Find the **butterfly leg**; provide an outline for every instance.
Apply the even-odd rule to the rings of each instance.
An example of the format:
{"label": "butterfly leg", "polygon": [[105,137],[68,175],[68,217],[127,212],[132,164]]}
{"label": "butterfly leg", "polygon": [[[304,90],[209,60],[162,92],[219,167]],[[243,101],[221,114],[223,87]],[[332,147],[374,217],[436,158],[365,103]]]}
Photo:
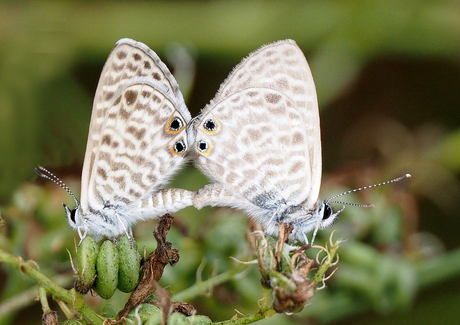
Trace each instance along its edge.
{"label": "butterfly leg", "polygon": [[[303,234],[305,244],[308,245],[309,243],[308,239],[305,233],[302,233],[302,236]],[[313,246],[313,241],[314,237],[312,240],[312,244]]]}
{"label": "butterfly leg", "polygon": [[86,227],[87,226],[79,226],[77,229],[78,234],[80,238],[80,240],[78,246],[80,246],[80,245],[86,236],[88,232],[88,231]]}
{"label": "butterfly leg", "polygon": [[271,224],[272,223],[274,219],[277,214],[278,210],[275,210],[272,215],[268,222],[268,224]]}
{"label": "butterfly leg", "polygon": [[132,234],[132,230],[130,226],[129,229],[123,222],[119,214],[117,212],[116,214],[117,218],[123,229],[130,243],[130,247],[133,248],[133,244],[134,242]]}

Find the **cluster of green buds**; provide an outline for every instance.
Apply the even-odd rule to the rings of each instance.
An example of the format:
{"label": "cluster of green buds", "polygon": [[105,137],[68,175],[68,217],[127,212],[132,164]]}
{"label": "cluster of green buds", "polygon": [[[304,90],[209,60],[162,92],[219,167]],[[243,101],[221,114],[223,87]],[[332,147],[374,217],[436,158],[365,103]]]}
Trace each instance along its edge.
{"label": "cluster of green buds", "polygon": [[116,244],[110,240],[106,240],[101,243],[97,243],[91,236],[86,236],[77,248],[78,275],[78,279],[75,284],[76,290],[81,293],[85,293],[92,289],[98,293],[100,297],[107,299],[111,298],[118,287],[120,291],[128,293],[134,290],[139,281],[140,271],[140,256],[137,249],[137,245],[134,239],[130,239],[126,236],[122,236]]}

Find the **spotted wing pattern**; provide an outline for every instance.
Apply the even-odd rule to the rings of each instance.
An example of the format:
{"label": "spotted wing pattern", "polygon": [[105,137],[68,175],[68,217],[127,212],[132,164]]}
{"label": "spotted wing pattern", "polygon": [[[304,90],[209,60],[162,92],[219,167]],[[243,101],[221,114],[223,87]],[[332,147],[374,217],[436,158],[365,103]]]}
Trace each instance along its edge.
{"label": "spotted wing pattern", "polygon": [[[176,81],[166,66],[153,51],[143,44],[129,39],[121,39],[111,53],[103,69],[95,96],[82,177],[82,190],[81,203],[83,214],[110,207],[115,210],[122,206],[124,214],[132,214],[137,209],[144,209],[144,215],[150,210],[157,213],[172,212],[177,209],[158,209],[155,205],[173,204],[176,199],[190,201],[190,192],[175,189],[173,194],[159,190],[184,163],[190,140],[186,130],[191,119]],[[166,196],[159,200],[153,198],[160,193]]]}
{"label": "spotted wing pattern", "polygon": [[252,53],[237,66],[222,85],[214,99],[204,109],[195,122],[196,134],[196,166],[216,182],[201,189],[194,198],[194,205],[198,208],[207,205],[231,206],[243,209],[260,220],[270,217],[275,211],[283,206],[293,206],[301,204],[308,209],[314,209],[318,199],[321,177],[321,148],[318,107],[315,87],[309,66],[300,48],[291,40],[284,40],[267,45]]}

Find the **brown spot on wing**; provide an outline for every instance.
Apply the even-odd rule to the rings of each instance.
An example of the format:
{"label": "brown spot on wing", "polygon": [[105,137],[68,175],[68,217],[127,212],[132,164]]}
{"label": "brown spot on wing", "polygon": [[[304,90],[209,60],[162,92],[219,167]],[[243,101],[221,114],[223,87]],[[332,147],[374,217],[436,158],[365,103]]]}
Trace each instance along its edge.
{"label": "brown spot on wing", "polygon": [[122,118],[126,120],[130,117],[130,115],[129,111],[125,110],[124,108],[120,108],[119,113]]}
{"label": "brown spot on wing", "polygon": [[120,102],[121,100],[121,96],[118,96],[116,100],[114,101],[113,106],[117,106]]}
{"label": "brown spot on wing", "polygon": [[226,176],[226,182],[230,184],[232,184],[236,181],[237,177],[237,175],[235,173],[231,172]]}
{"label": "brown spot on wing", "polygon": [[131,134],[138,140],[140,140],[145,136],[146,130],[145,128],[140,129],[140,130],[133,126],[129,126],[126,131]]}
{"label": "brown spot on wing", "polygon": [[137,71],[137,66],[132,64],[131,62],[128,62],[126,65],[125,69],[127,69],[133,72]]}
{"label": "brown spot on wing", "polygon": [[265,100],[270,103],[272,104],[276,104],[281,100],[282,96],[278,94],[270,93],[269,93],[265,96]]}
{"label": "brown spot on wing", "polygon": [[101,144],[105,145],[103,144],[105,144],[109,145],[111,142],[111,136],[107,134],[106,134],[102,137]]}
{"label": "brown spot on wing", "polygon": [[295,132],[292,136],[292,143],[295,144],[295,145],[304,143],[304,138],[301,132]]}
{"label": "brown spot on wing", "polygon": [[126,186],[126,181],[125,177],[121,176],[117,177],[115,177],[114,180],[116,184],[117,184],[119,188],[125,188]]}
{"label": "brown spot on wing", "polygon": [[135,150],[135,146],[133,142],[128,139],[125,138],[124,140],[123,138],[124,142],[125,148],[132,150]]}
{"label": "brown spot on wing", "polygon": [[260,132],[259,131],[254,129],[250,129],[248,132],[248,134],[250,138],[252,141],[256,141],[259,140],[260,136]]}
{"label": "brown spot on wing", "polygon": [[136,91],[130,90],[126,90],[124,94],[125,100],[128,105],[131,105],[136,101],[138,93]]}
{"label": "brown spot on wing", "polygon": [[116,55],[117,55],[118,59],[122,60],[122,59],[126,58],[127,54],[125,51],[119,50]]}
{"label": "brown spot on wing", "polygon": [[303,163],[301,162],[297,162],[290,168],[289,172],[290,174],[294,174],[298,173],[301,168],[303,168]]}
{"label": "brown spot on wing", "polygon": [[97,170],[97,175],[101,177],[104,181],[107,180],[107,174],[105,170],[99,167]]}
{"label": "brown spot on wing", "polygon": [[112,97],[115,94],[111,91],[106,91],[104,95],[104,99],[105,101],[109,101]]}

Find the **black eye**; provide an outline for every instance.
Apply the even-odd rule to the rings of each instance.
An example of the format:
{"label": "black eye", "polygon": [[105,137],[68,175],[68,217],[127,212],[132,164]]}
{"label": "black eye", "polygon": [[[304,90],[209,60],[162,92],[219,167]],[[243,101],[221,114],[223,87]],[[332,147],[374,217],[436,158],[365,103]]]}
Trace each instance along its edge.
{"label": "black eye", "polygon": [[204,152],[208,150],[208,143],[206,141],[202,140],[197,143],[197,147],[199,151]]}
{"label": "black eye", "polygon": [[329,204],[325,204],[323,217],[322,220],[327,220],[333,213],[333,211]]}
{"label": "black eye", "polygon": [[71,210],[71,212],[70,219],[75,223],[76,221],[75,220],[77,208],[75,208]]}
{"label": "black eye", "polygon": [[210,119],[209,119],[204,122],[203,127],[208,131],[216,131],[217,129],[217,124],[214,120]]}
{"label": "black eye", "polygon": [[176,142],[174,146],[174,151],[179,154],[184,152],[186,150],[186,146],[183,140],[180,140]]}
{"label": "black eye", "polygon": [[169,127],[171,131],[176,131],[180,130],[183,126],[183,125],[182,121],[178,118],[174,118],[170,123],[170,127]]}

